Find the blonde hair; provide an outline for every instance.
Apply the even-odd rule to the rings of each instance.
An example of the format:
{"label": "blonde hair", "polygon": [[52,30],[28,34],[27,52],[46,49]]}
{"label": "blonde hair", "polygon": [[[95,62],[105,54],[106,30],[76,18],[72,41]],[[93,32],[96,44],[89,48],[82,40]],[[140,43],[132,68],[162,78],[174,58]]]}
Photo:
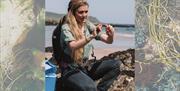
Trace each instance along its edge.
{"label": "blonde hair", "polygon": [[[75,18],[75,14],[78,8],[85,5],[89,6],[87,2],[85,1],[87,0],[78,0],[75,2],[73,2],[67,15],[67,24],[69,25],[70,29],[71,32],[76,40],[79,40],[83,38],[83,34],[81,30],[79,29],[78,24]],[[80,48],[75,50],[74,50],[71,55],[75,61],[76,63],[81,64],[82,62],[83,51],[83,47]]]}

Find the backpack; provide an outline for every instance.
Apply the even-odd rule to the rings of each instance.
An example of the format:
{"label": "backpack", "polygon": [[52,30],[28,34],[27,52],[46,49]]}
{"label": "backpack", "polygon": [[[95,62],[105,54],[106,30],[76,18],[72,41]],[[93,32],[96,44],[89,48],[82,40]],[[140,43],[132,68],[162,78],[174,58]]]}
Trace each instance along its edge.
{"label": "backpack", "polygon": [[58,24],[54,30],[52,36],[52,40],[53,54],[53,58],[54,58],[57,65],[60,65],[61,60],[63,60],[64,51],[63,50],[61,46],[60,40],[61,36],[60,37],[61,33],[61,28],[63,24],[65,21],[66,16],[63,16],[60,20]]}

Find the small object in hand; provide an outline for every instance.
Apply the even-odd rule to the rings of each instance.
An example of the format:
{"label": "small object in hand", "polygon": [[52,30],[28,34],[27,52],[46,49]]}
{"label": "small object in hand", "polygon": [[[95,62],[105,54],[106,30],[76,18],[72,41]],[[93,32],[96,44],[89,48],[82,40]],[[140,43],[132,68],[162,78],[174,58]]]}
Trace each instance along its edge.
{"label": "small object in hand", "polygon": [[99,27],[97,27],[97,33],[101,32],[103,30]]}
{"label": "small object in hand", "polygon": [[97,33],[101,32],[101,29],[97,28]]}

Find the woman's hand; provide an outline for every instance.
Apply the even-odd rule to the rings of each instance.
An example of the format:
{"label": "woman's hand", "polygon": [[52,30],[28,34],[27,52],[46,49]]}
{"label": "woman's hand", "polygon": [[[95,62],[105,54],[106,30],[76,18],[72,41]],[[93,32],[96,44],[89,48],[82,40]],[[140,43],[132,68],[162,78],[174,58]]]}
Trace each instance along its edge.
{"label": "woman's hand", "polygon": [[95,38],[97,36],[97,32],[94,30],[91,35]]}
{"label": "woman's hand", "polygon": [[102,29],[102,24],[98,24],[94,30],[92,31],[91,35],[93,35],[94,39]]}
{"label": "woman's hand", "polygon": [[96,27],[96,30],[97,34],[102,31],[102,24],[98,24]]}
{"label": "woman's hand", "polygon": [[[111,37],[112,36],[114,36],[114,29],[111,25],[107,24],[106,26],[105,24],[106,30],[106,34]],[[102,26],[102,24],[98,24],[96,27],[96,34],[97,34],[102,31],[103,24]]]}
{"label": "woman's hand", "polygon": [[[113,42],[114,32],[114,28],[110,25],[106,24],[108,25],[105,25],[106,31],[106,33],[102,33],[100,36],[101,41],[106,42],[104,43],[112,44]],[[98,27],[101,31],[102,29],[102,25],[99,25]]]}
{"label": "woman's hand", "polygon": [[109,37],[113,37],[114,35],[114,28],[110,25],[106,25],[106,33]]}

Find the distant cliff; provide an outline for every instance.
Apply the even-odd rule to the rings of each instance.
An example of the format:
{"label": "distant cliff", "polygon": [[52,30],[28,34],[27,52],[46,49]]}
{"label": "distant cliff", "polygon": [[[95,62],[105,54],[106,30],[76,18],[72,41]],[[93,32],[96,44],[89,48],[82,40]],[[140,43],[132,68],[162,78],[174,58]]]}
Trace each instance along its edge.
{"label": "distant cliff", "polygon": [[[60,21],[58,20],[66,14],[59,14],[51,12],[46,12],[45,15],[46,13],[45,18],[46,16],[45,20],[45,24],[48,25],[55,25]],[[88,17],[91,22],[95,23],[96,24],[101,22],[96,18],[92,16],[90,16]]]}

